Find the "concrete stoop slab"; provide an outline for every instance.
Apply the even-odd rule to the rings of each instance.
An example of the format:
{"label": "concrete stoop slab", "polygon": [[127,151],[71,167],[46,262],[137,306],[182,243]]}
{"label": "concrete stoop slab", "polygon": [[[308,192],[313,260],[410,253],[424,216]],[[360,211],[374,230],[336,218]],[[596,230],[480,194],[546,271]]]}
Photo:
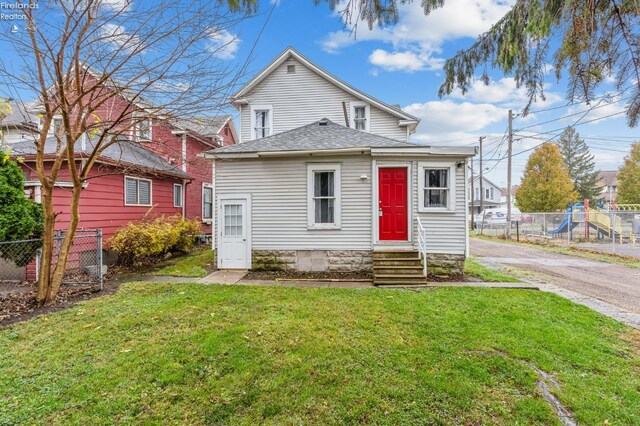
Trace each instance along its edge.
{"label": "concrete stoop slab", "polygon": [[229,269],[227,270],[218,270],[202,278],[197,281],[198,283],[207,284],[235,284],[243,278],[248,272],[248,270],[243,270]]}

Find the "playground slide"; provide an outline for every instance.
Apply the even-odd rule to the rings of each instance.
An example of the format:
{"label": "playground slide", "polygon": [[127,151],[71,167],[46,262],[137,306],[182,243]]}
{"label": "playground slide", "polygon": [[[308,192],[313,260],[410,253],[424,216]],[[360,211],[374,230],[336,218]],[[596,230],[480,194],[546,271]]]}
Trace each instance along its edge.
{"label": "playground slide", "polygon": [[555,234],[566,233],[568,229],[569,224],[571,217],[570,215],[567,215],[558,228],[548,231],[548,234]]}

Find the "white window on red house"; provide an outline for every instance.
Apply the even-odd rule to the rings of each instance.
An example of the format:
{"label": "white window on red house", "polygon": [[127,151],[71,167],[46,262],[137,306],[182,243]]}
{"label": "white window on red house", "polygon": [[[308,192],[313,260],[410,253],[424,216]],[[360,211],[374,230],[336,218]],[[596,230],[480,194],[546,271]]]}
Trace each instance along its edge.
{"label": "white window on red house", "polygon": [[182,207],[183,203],[183,199],[182,190],[183,189],[182,185],[178,184],[174,184],[173,187],[174,190],[173,195],[174,203],[174,207]]}
{"label": "white window on red house", "polygon": [[136,137],[138,141],[152,141],[152,126],[151,119],[147,117],[143,118],[138,117],[134,120],[136,120],[135,129]]}
{"label": "white window on red house", "polygon": [[141,178],[125,177],[125,205],[132,206],[140,205],[141,206],[151,206],[151,180]]}
{"label": "white window on red house", "polygon": [[213,220],[213,188],[209,186],[204,186],[202,194],[202,220]]}

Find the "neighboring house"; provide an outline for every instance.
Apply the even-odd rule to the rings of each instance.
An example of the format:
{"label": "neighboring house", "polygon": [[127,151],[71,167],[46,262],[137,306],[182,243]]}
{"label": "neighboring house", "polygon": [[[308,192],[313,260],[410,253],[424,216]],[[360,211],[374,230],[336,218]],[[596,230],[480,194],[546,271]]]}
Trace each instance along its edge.
{"label": "neighboring house", "polygon": [[[469,190],[467,194],[467,198],[469,213],[474,215],[481,212],[481,204],[485,209],[501,207],[501,188],[485,177],[482,178],[482,192],[480,186],[480,177],[476,176],[473,180],[473,184],[469,178]],[[473,192],[472,194],[471,188],[473,188]]]}
{"label": "neighboring house", "polygon": [[601,193],[597,198],[598,200],[602,200],[603,205],[608,206],[615,205],[617,196],[618,177],[618,171],[600,171],[598,174],[598,186],[602,188]]}
{"label": "neighboring house", "polygon": [[291,269],[313,271],[338,271],[375,270],[374,279],[377,284],[424,282],[418,254],[420,237],[425,237],[430,271],[439,274],[461,273],[468,247],[466,217],[466,160],[477,152],[473,147],[436,147],[410,143],[408,139],[419,122],[417,118],[355,89],[320,68],[292,48],[288,48],[238,92],[231,100],[240,110],[241,144],[209,151],[206,156],[214,160],[215,192],[217,210],[215,242],[218,268]]}
{"label": "neighboring house", "polygon": [[[231,116],[208,117],[190,120],[162,118],[146,113],[143,108],[119,95],[100,116],[103,121],[109,121],[109,114],[118,114],[125,108],[134,109],[137,123],[133,130],[123,131],[120,140],[104,152],[95,165],[80,198],[80,228],[102,228],[105,238],[112,236],[116,230],[130,222],[142,219],[145,215],[178,214],[190,219],[199,219],[202,223],[201,229],[204,234],[211,234],[214,213],[213,194],[213,179],[210,162],[202,157],[202,153],[219,147],[233,145],[238,139]],[[35,149],[33,135],[30,140],[11,143],[11,155],[26,157],[23,166],[27,180],[26,185],[34,199],[39,199],[40,185],[35,172]],[[54,204],[60,213],[57,219],[57,228],[64,229],[69,223],[69,177],[64,165],[58,177],[54,197]],[[55,118],[46,144],[48,159],[52,160],[56,142],[56,133],[60,126]],[[77,142],[78,161],[82,161],[82,152],[91,152],[92,141],[85,139]]]}
{"label": "neighboring house", "polygon": [[12,112],[0,122],[0,146],[11,144],[17,142],[32,140],[39,134],[38,126],[38,117],[29,109],[33,107],[33,103],[23,103],[10,101]]}
{"label": "neighboring house", "polygon": [[[508,188],[504,187],[500,189],[501,193],[500,204],[499,208],[507,208],[507,202]],[[512,207],[515,207],[515,194],[519,187],[519,185],[514,185],[512,186],[511,195],[511,203]]]}

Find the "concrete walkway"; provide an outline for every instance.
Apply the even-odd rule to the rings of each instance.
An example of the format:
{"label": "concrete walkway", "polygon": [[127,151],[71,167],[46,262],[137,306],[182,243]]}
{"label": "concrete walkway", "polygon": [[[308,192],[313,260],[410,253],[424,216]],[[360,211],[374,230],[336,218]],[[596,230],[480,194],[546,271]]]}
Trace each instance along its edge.
{"label": "concrete walkway", "polygon": [[248,272],[248,270],[218,270],[214,272],[196,281],[196,282],[206,284],[235,284],[239,282]]}

